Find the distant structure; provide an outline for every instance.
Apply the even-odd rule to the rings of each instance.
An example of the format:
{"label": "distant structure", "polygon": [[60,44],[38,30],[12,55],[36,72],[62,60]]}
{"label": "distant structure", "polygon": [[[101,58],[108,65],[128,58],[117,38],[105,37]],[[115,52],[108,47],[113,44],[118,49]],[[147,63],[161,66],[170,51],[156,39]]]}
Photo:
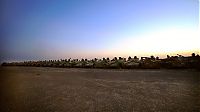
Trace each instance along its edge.
{"label": "distant structure", "polygon": [[108,58],[99,59],[95,58],[90,60],[86,59],[80,59],[82,60],[68,58],[70,59],[53,60],[35,61],[14,62],[8,63],[4,63],[0,66],[24,66],[43,67],[53,67],[72,68],[113,68],[132,69],[140,68],[147,69],[151,69],[170,68],[192,68],[199,69],[200,71],[200,57],[198,54],[192,53],[192,55],[187,57],[177,54],[177,56],[171,56],[167,55],[167,58],[161,59],[158,57],[155,58],[154,56],[146,57],[141,57],[141,59],[137,58],[135,55],[133,59],[130,55],[128,58],[128,59],[122,57],[116,58],[118,57],[115,57],[111,60]]}

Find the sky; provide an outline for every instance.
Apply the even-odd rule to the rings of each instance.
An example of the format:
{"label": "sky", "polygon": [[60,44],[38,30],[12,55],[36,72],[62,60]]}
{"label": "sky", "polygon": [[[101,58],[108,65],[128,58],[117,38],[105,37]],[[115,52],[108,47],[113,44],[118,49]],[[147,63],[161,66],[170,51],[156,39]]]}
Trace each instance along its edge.
{"label": "sky", "polygon": [[13,61],[36,60],[54,59],[77,58],[89,58],[116,57],[141,56],[149,56],[153,55],[162,57],[166,57],[167,54],[174,55],[178,54],[189,55],[194,52],[198,54],[200,53],[200,46],[199,7],[199,0],[1,0],[0,7],[1,14],[0,21],[0,61]]}

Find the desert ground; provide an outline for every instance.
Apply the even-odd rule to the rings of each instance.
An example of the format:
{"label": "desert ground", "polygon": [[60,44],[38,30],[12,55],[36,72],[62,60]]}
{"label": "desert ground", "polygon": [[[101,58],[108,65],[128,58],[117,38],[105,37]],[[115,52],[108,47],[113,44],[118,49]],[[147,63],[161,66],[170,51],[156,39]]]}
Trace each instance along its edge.
{"label": "desert ground", "polygon": [[37,67],[0,67],[0,111],[3,112],[156,112],[200,112],[200,72],[195,70],[155,69],[92,69],[70,68],[59,68]]}

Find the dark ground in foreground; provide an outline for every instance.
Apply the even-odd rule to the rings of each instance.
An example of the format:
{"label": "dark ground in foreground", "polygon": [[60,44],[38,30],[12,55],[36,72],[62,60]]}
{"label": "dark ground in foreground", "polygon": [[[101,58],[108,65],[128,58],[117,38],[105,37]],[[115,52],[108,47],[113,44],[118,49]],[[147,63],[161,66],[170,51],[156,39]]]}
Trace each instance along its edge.
{"label": "dark ground in foreground", "polygon": [[0,111],[3,112],[86,112],[96,112],[94,111],[103,112],[143,112],[141,111],[150,112],[158,111],[167,112],[173,112],[177,111],[182,112],[200,112],[200,72],[193,70],[163,70],[159,69],[155,70],[116,70],[110,69],[106,70],[102,69],[77,69],[73,68],[69,69],[65,68],[54,68],[20,67],[0,67]]}

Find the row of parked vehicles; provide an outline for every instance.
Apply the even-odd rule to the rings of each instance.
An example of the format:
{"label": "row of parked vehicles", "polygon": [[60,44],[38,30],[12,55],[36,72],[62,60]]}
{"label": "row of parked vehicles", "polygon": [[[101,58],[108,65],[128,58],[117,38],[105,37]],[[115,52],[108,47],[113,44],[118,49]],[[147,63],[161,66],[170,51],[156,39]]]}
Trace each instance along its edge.
{"label": "row of parked vehicles", "polygon": [[193,53],[192,56],[185,57],[180,55],[176,56],[167,56],[167,58],[163,59],[159,59],[159,57],[154,58],[156,57],[153,56],[149,57],[141,57],[141,59],[140,59],[135,56],[134,57],[134,58],[129,57],[128,59],[120,57],[118,58],[116,57],[111,60],[109,58],[97,59],[97,58],[89,60],[87,59],[80,59],[82,60],[74,59],[49,60],[41,61],[31,61],[19,62],[3,63],[2,66],[26,66],[45,67],[54,67],[73,68],[122,68],[126,69],[137,68],[148,68],[146,69],[156,68],[198,68],[200,64],[200,56]]}

